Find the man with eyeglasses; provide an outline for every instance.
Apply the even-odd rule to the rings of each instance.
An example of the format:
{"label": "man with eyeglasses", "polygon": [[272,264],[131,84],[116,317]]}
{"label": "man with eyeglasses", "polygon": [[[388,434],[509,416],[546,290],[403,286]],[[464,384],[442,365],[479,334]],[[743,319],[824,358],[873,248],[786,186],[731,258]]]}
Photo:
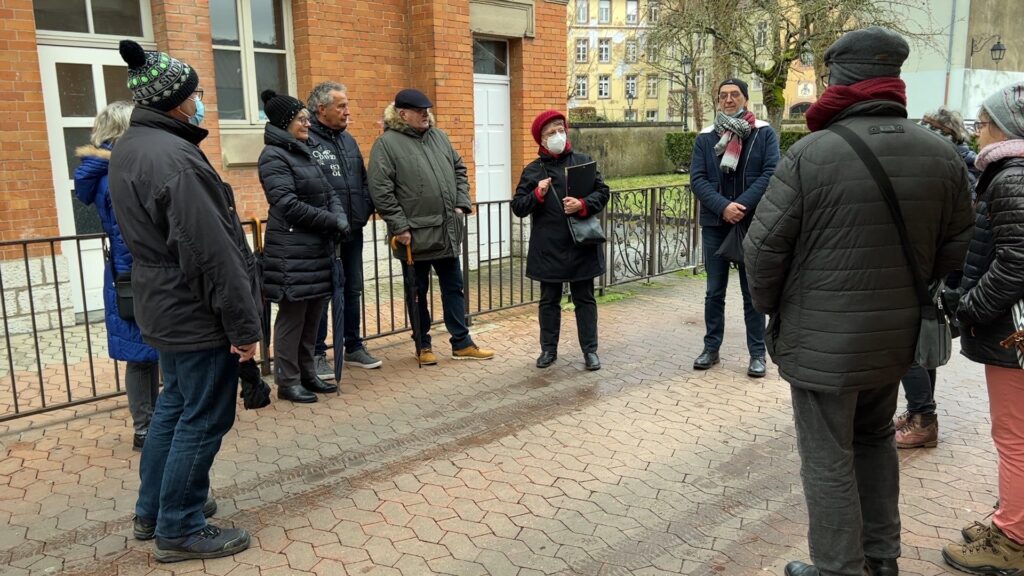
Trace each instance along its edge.
{"label": "man with eyeglasses", "polygon": [[463,360],[485,360],[493,358],[495,351],[480,348],[474,342],[465,321],[465,298],[459,254],[465,226],[464,217],[471,212],[467,167],[445,133],[436,127],[430,110],[433,106],[428,97],[417,89],[403,89],[384,112],[385,132],[377,139],[371,151],[369,166],[369,190],[376,209],[386,223],[390,236],[403,245],[411,245],[420,305],[414,309],[414,302],[407,302],[410,316],[417,314],[419,327],[418,360],[421,365],[435,365],[438,359],[432,350],[430,333],[431,319],[427,304],[427,295],[431,268],[438,275],[445,325],[449,332],[453,358]]}
{"label": "man with eyeglasses", "polygon": [[[725,320],[725,299],[733,260],[718,252],[730,235],[746,229],[774,171],[780,155],[778,137],[768,123],[757,119],[747,108],[748,88],[744,81],[733,78],[721,82],[718,91],[718,112],[714,123],[696,137],[691,164],[691,188],[701,204],[700,217],[707,284],[705,300],[705,318],[706,330],[703,350],[692,365],[697,370],[707,370],[720,361],[719,349],[723,341]],[[742,295],[749,361],[747,375],[757,379],[766,375],[764,332],[765,316],[755,310],[751,301],[743,264],[739,262],[739,278]]]}
{"label": "man with eyeglasses", "polygon": [[129,128],[112,150],[108,183],[118,226],[133,257],[132,280],[135,316],[145,341],[158,350],[164,386],[158,398],[139,464],[140,486],[135,510],[134,537],[141,540],[156,539],[156,561],[169,562],[231,555],[249,547],[250,534],[242,528],[220,528],[206,522],[217,506],[207,504],[211,468],[224,436],[234,423],[240,361],[251,361],[261,337],[255,262],[236,214],[232,189],[223,182],[198,145],[209,133],[201,127],[205,112],[197,73],[189,65],[162,52],[147,52],[134,41],[122,40],[119,53],[128,65],[128,86],[136,103]]}

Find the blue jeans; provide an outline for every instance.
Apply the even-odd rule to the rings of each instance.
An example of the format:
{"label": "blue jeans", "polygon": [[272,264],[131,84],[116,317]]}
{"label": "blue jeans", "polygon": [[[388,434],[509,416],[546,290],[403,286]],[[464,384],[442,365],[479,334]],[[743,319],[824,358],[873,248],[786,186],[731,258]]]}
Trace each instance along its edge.
{"label": "blue jeans", "polygon": [[[463,289],[463,277],[459,259],[455,257],[428,261],[418,261],[414,263],[419,297],[420,339],[420,348],[431,348],[431,338],[429,332],[432,319],[427,303],[431,267],[436,272],[440,286],[444,323],[450,335],[450,342],[454,351],[474,344],[465,321],[465,297]],[[407,311],[412,315],[412,302],[407,302]],[[402,263],[404,273],[408,264]]]}
{"label": "blue jeans", "polygon": [[149,520],[156,519],[156,536],[162,538],[180,538],[201,530],[207,523],[202,512],[210,487],[209,472],[224,436],[234,423],[238,390],[238,358],[227,345],[213,349],[190,352],[159,352],[159,360],[164,380],[164,389],[158,398],[140,462],[140,486],[135,515]]}
{"label": "blue jeans", "polygon": [[[725,322],[725,302],[731,263],[715,254],[730,231],[729,225],[702,227],[703,252],[707,277],[707,287],[705,301],[705,313],[706,333],[704,339],[704,349],[711,351],[718,351],[723,341]],[[741,265],[739,269],[740,284],[744,309],[747,348],[751,356],[765,357],[765,316],[757,312],[752,305],[745,272],[745,267]]]}
{"label": "blue jeans", "polygon": [[934,369],[928,370],[914,363],[901,380],[907,404],[907,411],[913,414],[934,414],[937,406],[934,397],[936,378],[936,373]]}
{"label": "blue jeans", "polygon": [[[340,257],[343,267],[345,282],[343,289],[344,293],[344,332],[345,352],[350,353],[360,349],[365,345],[360,332],[361,323],[363,282],[363,237],[362,230],[353,231],[349,240],[340,244]],[[326,353],[327,347],[326,343],[328,328],[331,324],[329,313],[330,299],[324,307],[320,322],[315,345],[315,355],[322,355]]]}

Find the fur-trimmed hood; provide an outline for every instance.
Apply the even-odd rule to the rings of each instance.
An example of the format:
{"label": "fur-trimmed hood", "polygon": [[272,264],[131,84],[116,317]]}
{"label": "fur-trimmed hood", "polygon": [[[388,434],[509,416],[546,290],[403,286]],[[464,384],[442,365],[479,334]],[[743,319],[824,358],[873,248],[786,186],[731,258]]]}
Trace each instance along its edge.
{"label": "fur-trimmed hood", "polygon": [[76,157],[81,158],[94,157],[109,161],[111,156],[111,150],[108,148],[102,148],[91,145],[80,146],[76,148],[75,153]]}
{"label": "fur-trimmed hood", "polygon": [[[393,130],[413,135],[419,135],[420,133],[413,129],[401,118],[395,105],[392,103],[387,106],[384,112],[384,125],[386,129]],[[432,112],[428,110],[429,120],[429,125],[432,129],[436,124],[436,120]]]}

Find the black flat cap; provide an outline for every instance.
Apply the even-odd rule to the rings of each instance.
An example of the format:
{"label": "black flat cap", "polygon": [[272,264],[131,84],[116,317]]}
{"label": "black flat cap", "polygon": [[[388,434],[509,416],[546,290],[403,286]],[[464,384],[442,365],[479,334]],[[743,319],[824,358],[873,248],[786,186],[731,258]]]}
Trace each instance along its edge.
{"label": "black flat cap", "polygon": [[420,91],[412,88],[406,88],[397,93],[394,100],[394,104],[396,108],[417,108],[424,109],[433,107],[432,103],[426,95]]}

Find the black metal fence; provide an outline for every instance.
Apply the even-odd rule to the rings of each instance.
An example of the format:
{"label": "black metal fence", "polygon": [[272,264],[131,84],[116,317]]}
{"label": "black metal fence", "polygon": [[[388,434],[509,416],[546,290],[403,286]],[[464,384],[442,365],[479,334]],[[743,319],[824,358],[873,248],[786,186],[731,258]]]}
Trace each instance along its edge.
{"label": "black metal fence", "polygon": [[[104,234],[0,242],[0,313],[3,317],[3,341],[0,345],[0,422],[124,394],[121,363],[109,358],[102,300],[103,252],[107,247]],[[614,191],[607,209],[600,216],[608,241],[604,246],[608,272],[598,279],[599,289],[698,266],[701,260],[696,201],[687,185]],[[540,287],[526,276],[526,259],[530,236],[530,221],[513,216],[509,201],[476,203],[473,216],[468,217],[462,245],[462,264],[466,297],[466,316],[470,322],[480,315],[537,302]],[[364,283],[361,331],[368,340],[409,330],[404,304],[401,266],[386,247],[383,223],[371,222],[364,231]],[[262,221],[242,222],[255,250],[261,247]],[[269,368],[273,348],[266,342],[260,352],[264,368]],[[432,308],[440,307],[440,295],[433,281],[428,298]]]}

